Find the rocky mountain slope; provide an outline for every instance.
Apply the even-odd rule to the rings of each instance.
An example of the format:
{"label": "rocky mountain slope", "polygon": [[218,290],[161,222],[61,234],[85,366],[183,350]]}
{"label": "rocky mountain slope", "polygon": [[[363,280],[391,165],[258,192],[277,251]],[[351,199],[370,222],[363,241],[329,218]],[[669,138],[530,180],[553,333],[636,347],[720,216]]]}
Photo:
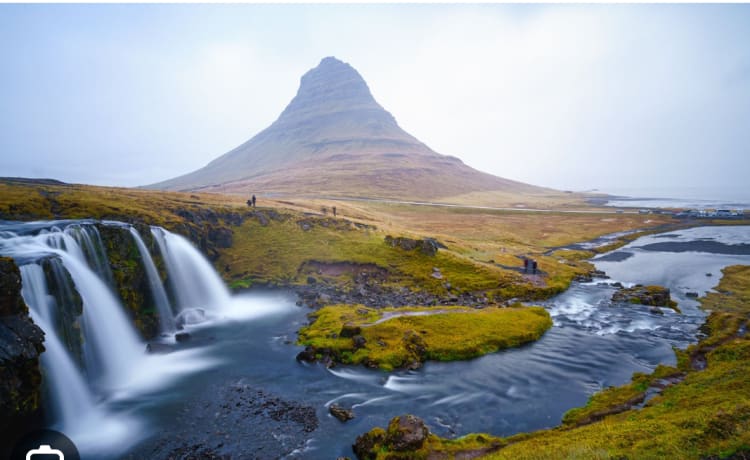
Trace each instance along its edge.
{"label": "rocky mountain slope", "polygon": [[298,93],[274,123],[245,143],[196,171],[149,187],[170,190],[257,193],[309,193],[345,196],[432,199],[478,192],[497,191],[520,193],[549,193],[549,190],[494,176],[471,168],[455,157],[438,154],[399,127],[394,117],[375,101],[365,81],[353,67],[332,57],[327,57],[302,77]]}

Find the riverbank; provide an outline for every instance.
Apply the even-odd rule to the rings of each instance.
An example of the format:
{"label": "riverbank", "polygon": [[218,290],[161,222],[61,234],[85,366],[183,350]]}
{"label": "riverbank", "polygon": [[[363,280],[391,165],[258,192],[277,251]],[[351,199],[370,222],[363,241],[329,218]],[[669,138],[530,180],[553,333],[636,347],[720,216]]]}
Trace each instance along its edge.
{"label": "riverbank", "polygon": [[[484,458],[495,459],[595,458],[672,458],[691,459],[714,458],[744,458],[750,454],[750,381],[746,377],[750,369],[750,339],[746,334],[750,312],[750,266],[729,266],[722,271],[724,275],[716,291],[701,299],[704,308],[712,310],[704,326],[706,338],[682,351],[677,350],[677,367],[659,367],[650,375],[636,374],[630,384],[595,394],[585,407],[570,410],[564,418],[562,426],[553,429],[521,434],[505,438],[488,438],[496,450]],[[388,458],[389,446],[379,444],[359,458]],[[402,452],[392,458],[406,458],[411,454]],[[370,436],[379,434],[371,431]]]}

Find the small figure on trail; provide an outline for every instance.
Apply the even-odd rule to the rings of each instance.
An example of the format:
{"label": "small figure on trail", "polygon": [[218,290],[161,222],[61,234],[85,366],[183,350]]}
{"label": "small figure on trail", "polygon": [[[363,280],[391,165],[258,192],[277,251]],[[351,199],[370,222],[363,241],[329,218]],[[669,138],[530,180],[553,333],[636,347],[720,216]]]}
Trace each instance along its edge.
{"label": "small figure on trail", "polygon": [[529,273],[530,269],[530,259],[525,258],[524,261],[524,273]]}
{"label": "small figure on trail", "polygon": [[332,208],[332,212],[334,217],[336,216],[336,208],[334,205]]}
{"label": "small figure on trail", "polygon": [[247,202],[246,202],[249,207],[250,207],[254,206],[252,204],[252,199],[248,199]]}
{"label": "small figure on trail", "polygon": [[533,274],[537,274],[537,262],[538,261],[534,260],[532,262],[532,270]]}
{"label": "small figure on trail", "polygon": [[254,195],[253,194],[251,199],[252,203],[252,207],[256,207],[256,196]]}

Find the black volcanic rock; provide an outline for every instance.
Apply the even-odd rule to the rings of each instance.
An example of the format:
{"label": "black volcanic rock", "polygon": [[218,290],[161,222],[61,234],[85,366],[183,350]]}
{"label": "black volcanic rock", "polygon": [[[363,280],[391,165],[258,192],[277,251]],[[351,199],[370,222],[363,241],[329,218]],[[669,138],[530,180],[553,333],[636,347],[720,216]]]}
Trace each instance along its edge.
{"label": "black volcanic rock", "polygon": [[318,193],[346,195],[410,198],[430,198],[493,190],[537,192],[546,190],[479,172],[465,165],[457,158],[438,154],[399,127],[394,117],[375,101],[366,82],[351,65],[328,56],[302,77],[297,94],[273,124],[243,144],[195,172],[150,186],[158,189],[256,193]]}
{"label": "black volcanic rock", "polygon": [[21,273],[12,259],[0,257],[0,431],[11,439],[13,434],[24,431],[25,424],[39,411],[42,385],[42,376],[39,364],[39,358],[44,349],[44,333],[30,318],[28,309],[21,296]]}

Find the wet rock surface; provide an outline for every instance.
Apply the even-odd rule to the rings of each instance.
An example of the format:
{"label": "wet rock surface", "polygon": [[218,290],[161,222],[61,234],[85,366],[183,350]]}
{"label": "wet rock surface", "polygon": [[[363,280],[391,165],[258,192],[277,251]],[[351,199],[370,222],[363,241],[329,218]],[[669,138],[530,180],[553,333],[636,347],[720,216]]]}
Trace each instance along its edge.
{"label": "wet rock surface", "polygon": [[[376,459],[378,451],[384,450],[400,454],[396,458],[423,458],[425,455],[418,455],[417,451],[423,448],[430,433],[423,420],[413,415],[404,415],[393,418],[389,423],[387,430],[376,428],[358,437],[352,447],[357,457],[362,460]],[[404,457],[407,452],[411,455]]]}
{"label": "wet rock surface", "polygon": [[637,285],[630,288],[622,288],[615,292],[612,297],[613,302],[637,304],[660,307],[674,307],[675,304],[672,302],[669,289],[659,286],[649,286]]}
{"label": "wet rock surface", "polygon": [[44,350],[44,333],[29,317],[28,309],[21,296],[21,275],[13,260],[8,258],[0,258],[0,432],[12,439],[15,430],[21,430],[37,412],[40,405],[42,377],[39,364],[39,356]]}
{"label": "wet rock surface", "polygon": [[342,422],[345,422],[354,418],[354,414],[351,409],[347,409],[334,403],[329,408],[329,413],[336,418]]}
{"label": "wet rock surface", "polygon": [[155,459],[270,459],[283,457],[304,446],[318,426],[318,420],[314,408],[299,402],[284,399],[248,384],[241,380],[235,380],[214,385],[206,390],[202,399],[185,404],[175,416],[175,423],[171,426],[162,426],[155,437],[145,442],[125,458],[134,460],[146,458]]}

